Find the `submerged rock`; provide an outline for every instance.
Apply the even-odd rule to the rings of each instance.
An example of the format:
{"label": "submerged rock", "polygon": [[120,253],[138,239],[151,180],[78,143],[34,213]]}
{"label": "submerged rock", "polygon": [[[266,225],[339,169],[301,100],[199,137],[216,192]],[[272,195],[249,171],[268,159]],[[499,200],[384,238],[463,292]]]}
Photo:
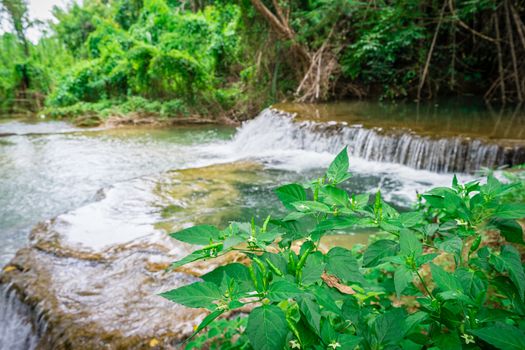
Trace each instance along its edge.
{"label": "submerged rock", "polygon": [[0,282],[16,292],[20,301],[30,309],[32,327],[39,336],[33,345],[40,349],[108,349],[177,348],[206,314],[205,310],[185,308],[159,297],[158,293],[198,280],[196,276],[208,271],[218,264],[236,258],[228,255],[223,260],[196,264],[177,272],[166,273],[164,269],[171,262],[181,258],[193,250],[191,246],[170,239],[166,233],[190,222],[220,223],[239,214],[233,209],[239,198],[237,187],[264,179],[256,165],[243,163],[221,165],[169,173],[159,178],[142,178],[119,184],[105,191],[102,199],[38,225],[31,234],[29,246],[20,250],[1,274]]}

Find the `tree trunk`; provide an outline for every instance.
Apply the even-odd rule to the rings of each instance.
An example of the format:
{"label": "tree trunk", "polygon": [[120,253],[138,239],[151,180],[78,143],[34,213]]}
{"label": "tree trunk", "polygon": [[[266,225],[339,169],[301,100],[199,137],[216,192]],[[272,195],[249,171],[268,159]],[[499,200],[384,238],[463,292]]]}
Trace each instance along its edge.
{"label": "tree trunk", "polygon": [[282,10],[277,1],[272,1],[276,11],[276,14],[269,10],[261,0],[250,0],[252,4],[259,14],[263,16],[266,19],[270,26],[276,33],[280,37],[291,42],[291,49],[293,54],[300,60],[299,63],[303,74],[310,65],[311,63],[311,55],[308,49],[306,48],[297,41],[296,34],[289,24],[287,17],[285,17]]}

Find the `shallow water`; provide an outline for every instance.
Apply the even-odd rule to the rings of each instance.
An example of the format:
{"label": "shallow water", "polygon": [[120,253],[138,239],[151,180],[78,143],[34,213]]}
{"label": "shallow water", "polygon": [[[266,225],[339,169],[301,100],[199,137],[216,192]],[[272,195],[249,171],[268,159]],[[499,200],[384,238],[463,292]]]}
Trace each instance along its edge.
{"label": "shallow water", "polygon": [[367,101],[344,101],[335,103],[317,104],[280,103],[274,106],[279,109],[298,114],[299,119],[305,120],[346,122],[350,125],[361,125],[368,128],[377,128],[390,129],[394,128],[413,131],[420,135],[435,137],[450,136],[458,136],[473,137],[491,140],[505,140],[523,143],[525,139],[525,106],[493,106],[485,104],[481,99],[470,99],[446,100],[421,104],[409,103],[382,103]]}
{"label": "shallow water", "polygon": [[116,183],[151,174],[156,174],[170,169],[183,167],[195,161],[191,149],[192,145],[229,138],[233,129],[220,127],[182,127],[171,130],[137,129],[127,129],[92,131],[80,131],[64,123],[44,122],[36,124],[30,124],[16,121],[0,123],[0,133],[16,132],[20,135],[0,138],[0,239],[0,264],[4,264],[25,241],[29,231],[37,222],[47,219],[95,200],[100,189]]}
{"label": "shallow water", "polygon": [[[81,130],[63,122],[21,121],[9,121],[0,123],[0,134],[17,134],[0,138],[0,239],[0,265],[6,263],[18,248],[24,245],[29,231],[36,223],[95,201],[100,190],[139,177],[159,174],[171,169],[193,168],[205,165],[230,162],[249,159],[264,164],[265,172],[269,177],[265,183],[241,188],[242,201],[238,203],[238,209],[245,209],[242,215],[249,216],[253,210],[257,216],[265,215],[271,207],[277,205],[271,189],[280,183],[305,180],[321,173],[342,146],[337,144],[327,148],[317,149],[299,143],[288,135],[290,126],[279,117],[269,117],[263,113],[259,117],[236,130],[230,127],[216,126],[184,126],[162,130],[146,128],[99,130]],[[422,191],[431,186],[446,184],[450,181],[450,176],[422,170],[415,170],[402,165],[369,161],[355,157],[350,159],[354,178],[349,183],[349,189],[356,192],[373,191],[380,187],[389,199],[400,205],[406,205],[415,197],[416,191]],[[78,221],[87,220],[84,225],[90,225],[90,230],[103,229],[107,222],[89,222],[89,209],[83,217],[76,211]],[[311,138],[324,137],[323,142],[330,144],[329,137],[312,135],[301,142],[316,144]],[[122,217],[132,216],[133,208],[122,208]],[[129,231],[140,233],[142,228],[129,223]]]}

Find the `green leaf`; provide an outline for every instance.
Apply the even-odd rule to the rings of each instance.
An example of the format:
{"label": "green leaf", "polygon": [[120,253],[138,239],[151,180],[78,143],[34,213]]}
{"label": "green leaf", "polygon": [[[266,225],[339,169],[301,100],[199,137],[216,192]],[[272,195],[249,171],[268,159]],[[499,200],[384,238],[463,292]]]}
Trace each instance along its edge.
{"label": "green leaf", "polygon": [[[451,300],[460,301],[469,304],[474,304],[472,300],[467,296],[465,294],[458,290],[446,290],[448,291],[443,291],[439,293],[438,294],[441,300],[448,301],[446,300]],[[454,313],[456,313],[460,310],[458,306],[454,304],[447,304],[445,307],[449,309],[454,311]]]}
{"label": "green leaf", "polygon": [[331,205],[338,205],[343,207],[347,207],[350,202],[349,196],[347,192],[343,190],[333,186],[327,186],[322,188],[322,192],[326,197],[324,198],[324,202]]}
{"label": "green leaf", "polygon": [[286,280],[278,280],[280,281],[273,282],[270,286],[268,293],[268,298],[273,302],[278,302],[289,299],[294,298],[303,293],[303,291],[295,284]]}
{"label": "green leaf", "polygon": [[461,341],[456,331],[451,333],[442,333],[437,335],[434,340],[435,344],[439,349],[448,350],[461,350],[462,348]]}
{"label": "green leaf", "polygon": [[523,230],[521,226],[517,221],[509,219],[496,219],[498,220],[493,220],[492,224],[499,230],[501,235],[505,237],[508,242],[516,243],[525,244],[525,242],[523,239]]}
{"label": "green leaf", "polygon": [[352,254],[350,250],[340,247],[334,247],[328,252],[326,256],[327,260],[327,272],[334,275],[340,279],[347,282],[356,283],[354,282],[363,283],[364,279],[359,269],[359,267],[356,258]]}
{"label": "green leaf", "polygon": [[353,350],[360,344],[363,339],[363,338],[358,336],[347,334],[340,334],[337,341],[339,343],[341,347],[337,349],[346,350]]}
{"label": "green leaf", "polygon": [[504,261],[505,265],[505,269],[509,272],[510,278],[515,285],[519,292],[520,298],[523,302],[524,298],[525,288],[525,274],[519,253],[514,246],[506,245],[501,248],[501,252],[500,257]]}
{"label": "green leaf", "polygon": [[423,221],[423,213],[421,212],[408,212],[406,213],[401,213],[397,219],[403,226],[409,228],[414,226]]}
{"label": "green leaf", "polygon": [[227,265],[221,266],[210,272],[200,277],[206,282],[210,282],[216,284],[217,286],[221,286],[225,275],[227,276],[237,284],[239,288],[238,292],[249,292],[254,290],[255,288],[252,281],[248,267],[242,264],[238,263],[232,263]]}
{"label": "green leaf", "polygon": [[[285,216],[282,220],[285,221],[294,221],[302,218],[307,215],[307,214],[299,212],[293,211],[295,212],[291,212]],[[289,209],[294,209],[293,207]]]}
{"label": "green leaf", "polygon": [[341,310],[336,302],[339,297],[342,297],[342,295],[334,289],[324,285],[322,286],[316,286],[312,289],[314,289],[314,294],[318,304],[321,306],[324,312],[331,312],[337,315],[341,315]]}
{"label": "green leaf", "polygon": [[434,235],[437,231],[439,229],[439,225],[434,223],[432,224],[427,224],[421,228],[421,231],[425,236],[430,237]]}
{"label": "green leaf", "polygon": [[282,349],[285,344],[288,331],[285,314],[280,308],[274,305],[262,305],[252,310],[249,316],[246,331],[251,346],[256,350],[273,350]]}
{"label": "green leaf", "polygon": [[370,198],[370,194],[366,193],[362,194],[352,196],[352,208],[356,210],[360,210],[364,208],[368,203]]}
{"label": "green leaf", "polygon": [[301,201],[306,201],[306,193],[304,189],[301,185],[297,184],[288,184],[275,189],[275,192],[279,199],[287,209],[293,209],[291,203]]}
{"label": "green leaf", "polygon": [[194,337],[197,334],[211,323],[218,317],[223,314],[226,310],[218,309],[217,309],[206,316],[203,320],[195,330],[194,333],[186,340],[188,341]]}
{"label": "green leaf", "polygon": [[180,241],[192,244],[201,245],[207,245],[218,240],[220,235],[220,231],[213,226],[207,225],[198,225],[170,234],[171,237]]}
{"label": "green leaf", "polygon": [[336,217],[332,217],[321,221],[316,227],[314,231],[323,233],[327,231],[339,230],[343,230],[351,228],[357,225],[357,217],[338,216]]}
{"label": "green leaf", "polygon": [[207,250],[196,250],[182,259],[174,262],[170,265],[169,269],[174,269],[189,263],[199,260],[204,259],[209,257],[209,251]]}
{"label": "green leaf", "polygon": [[449,237],[442,241],[437,243],[438,248],[446,252],[458,255],[462,253],[461,252],[463,247],[463,241],[457,236],[451,236],[453,237]]}
{"label": "green leaf", "polygon": [[444,208],[444,200],[442,196],[433,195],[427,194],[423,195],[422,196],[431,207],[435,208],[440,209]]}
{"label": "green leaf", "polygon": [[512,312],[500,309],[488,308],[481,308],[478,313],[477,312],[476,319],[477,319],[479,324],[487,323],[488,322],[499,321],[503,322],[507,319],[511,317],[512,317]]}
{"label": "green leaf", "polygon": [[224,241],[223,248],[226,249],[228,249],[237,246],[242,243],[245,242],[246,239],[240,236],[236,235],[237,236],[231,236],[227,237]]}
{"label": "green leaf", "polygon": [[322,203],[313,201],[300,201],[292,203],[293,207],[300,212],[314,212],[331,213],[332,211],[328,206]]}
{"label": "green leaf", "polygon": [[444,193],[444,210],[451,214],[457,213],[460,208],[462,207],[463,203],[462,199],[455,192],[448,192],[448,191]]}
{"label": "green leaf", "polygon": [[363,259],[363,263],[364,267],[372,267],[376,266],[380,264],[383,258],[396,255],[399,250],[399,245],[396,241],[390,240],[378,240],[371,244],[367,249],[364,254]]}
{"label": "green leaf", "polygon": [[405,320],[406,316],[405,312],[401,309],[393,309],[377,317],[374,324],[375,335],[379,344],[384,345],[396,345],[404,336],[406,329]]}
{"label": "green leaf", "polygon": [[195,282],[195,283],[188,285],[160,294],[163,297],[173,302],[178,303],[193,308],[206,308],[213,310],[216,308],[215,301],[222,299],[223,296],[219,288],[216,284],[209,282]]}
{"label": "green leaf", "polygon": [[350,174],[348,173],[349,163],[348,155],[346,146],[336,157],[330,165],[326,173],[326,178],[333,183],[339,183],[349,178]]}
{"label": "green leaf", "polygon": [[306,318],[306,321],[319,336],[320,334],[320,328],[321,312],[319,304],[308,298],[300,298],[299,303],[300,310]]}
{"label": "green leaf", "polygon": [[407,333],[411,333],[412,331],[416,332],[417,330],[416,326],[419,325],[425,320],[429,318],[429,314],[426,312],[420,311],[418,311],[414,313],[407,316],[405,320]]}
{"label": "green leaf", "polygon": [[472,271],[465,268],[458,268],[454,273],[460,282],[463,288],[464,292],[479,304],[482,304],[487,290],[487,283],[485,275],[480,271]]}
{"label": "green leaf", "polygon": [[459,280],[453,274],[446,271],[441,267],[433,263],[430,263],[432,277],[437,286],[443,291],[458,291],[462,292],[463,290],[462,286]]}
{"label": "green leaf", "polygon": [[331,324],[330,323],[328,319],[324,318],[321,321],[321,338],[324,343],[327,344],[337,341],[338,336],[335,330]]}
{"label": "green leaf", "polygon": [[504,219],[520,219],[525,218],[525,204],[515,203],[510,203],[508,204],[503,204],[499,206],[496,210],[493,215],[499,218]]}
{"label": "green leaf", "polygon": [[470,330],[471,333],[488,343],[501,350],[521,350],[525,349],[525,333],[519,329],[515,327],[501,323],[496,324],[496,325],[473,330]]}
{"label": "green leaf", "polygon": [[405,229],[400,232],[399,242],[400,240],[400,255],[412,255],[416,257],[421,255],[423,251],[422,243],[420,241],[417,236],[414,232],[407,229]]}
{"label": "green leaf", "polygon": [[273,243],[278,237],[282,235],[282,234],[283,233],[276,229],[273,229],[268,231],[260,233],[257,237],[257,240],[267,243]]}
{"label": "green leaf", "polygon": [[416,266],[419,267],[431,261],[438,256],[440,255],[436,253],[431,253],[429,254],[425,254],[420,256],[416,258]]}
{"label": "green leaf", "polygon": [[305,264],[302,270],[301,277],[301,283],[306,286],[321,281],[321,276],[324,271],[325,267],[325,263],[324,263],[322,254],[320,252],[316,252],[309,255]]}
{"label": "green leaf", "polygon": [[361,313],[359,304],[356,298],[346,298],[342,306],[342,307],[341,311],[344,318],[347,319],[356,324],[358,324],[360,319]]}
{"label": "green leaf", "polygon": [[399,266],[396,270],[394,274],[394,283],[397,296],[399,298],[403,292],[412,280],[413,276],[413,273],[405,267],[403,266]]}
{"label": "green leaf", "polygon": [[463,243],[462,239],[457,236],[452,236],[440,242],[436,242],[436,246],[440,249],[448,253],[449,253],[453,254],[456,260],[455,260],[457,265],[458,264],[460,260],[461,254],[463,247]]}

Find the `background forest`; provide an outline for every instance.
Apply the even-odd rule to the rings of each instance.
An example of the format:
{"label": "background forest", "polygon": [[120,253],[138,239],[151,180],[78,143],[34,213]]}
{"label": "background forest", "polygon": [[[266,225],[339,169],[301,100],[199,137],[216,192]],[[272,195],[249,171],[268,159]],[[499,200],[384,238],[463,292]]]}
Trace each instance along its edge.
{"label": "background forest", "polygon": [[525,14],[525,2],[507,0],[445,1],[265,0],[86,0],[72,3],[67,9],[55,8],[56,23],[49,24],[46,34],[35,44],[27,40],[26,31],[33,24],[28,18],[26,0],[0,0],[1,20],[9,22],[10,31],[0,36],[0,108],[3,113],[14,114],[31,110],[59,117],[94,113],[101,116],[118,113],[141,112],[163,117],[190,115],[241,118],[272,102],[286,98],[307,101],[347,98],[420,99],[466,94],[481,96],[488,100],[518,102],[525,98],[525,28],[522,18]]}

